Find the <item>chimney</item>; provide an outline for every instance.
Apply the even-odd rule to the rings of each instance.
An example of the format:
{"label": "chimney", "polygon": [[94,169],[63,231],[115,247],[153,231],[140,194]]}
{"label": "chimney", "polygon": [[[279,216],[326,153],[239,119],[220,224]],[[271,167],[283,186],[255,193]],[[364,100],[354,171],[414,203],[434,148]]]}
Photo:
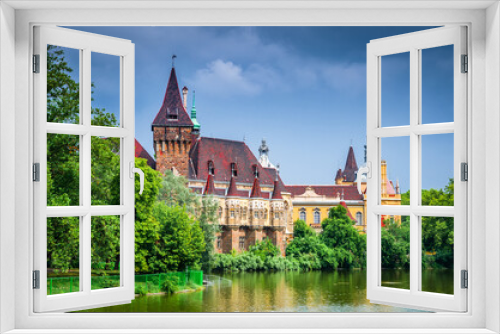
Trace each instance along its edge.
{"label": "chimney", "polygon": [[183,105],[185,110],[187,110],[187,99],[188,89],[185,85],[182,90],[183,98]]}
{"label": "chimney", "polygon": [[385,160],[382,160],[381,163],[381,194],[384,195],[386,194],[387,186],[387,165]]}

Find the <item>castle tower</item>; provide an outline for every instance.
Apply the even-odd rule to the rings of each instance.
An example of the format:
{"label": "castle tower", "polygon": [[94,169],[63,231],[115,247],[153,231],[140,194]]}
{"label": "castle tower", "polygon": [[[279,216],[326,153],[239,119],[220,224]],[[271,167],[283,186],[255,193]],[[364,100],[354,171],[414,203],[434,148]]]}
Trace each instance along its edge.
{"label": "castle tower", "polygon": [[166,91],[162,105],[152,124],[153,137],[154,141],[154,149],[156,157],[156,169],[163,173],[166,170],[171,170],[176,174],[188,177],[189,155],[192,142],[192,133],[194,125],[184,107],[179,88],[175,68],[172,67]]}

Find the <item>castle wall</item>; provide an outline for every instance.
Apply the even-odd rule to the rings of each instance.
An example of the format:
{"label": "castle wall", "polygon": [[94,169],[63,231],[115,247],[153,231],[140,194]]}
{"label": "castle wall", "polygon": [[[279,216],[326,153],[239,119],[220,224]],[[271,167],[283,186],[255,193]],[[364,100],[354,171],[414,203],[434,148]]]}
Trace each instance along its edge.
{"label": "castle wall", "polygon": [[166,170],[174,170],[179,174],[188,177],[189,167],[189,152],[191,148],[191,142],[192,138],[191,133],[191,128],[187,127],[153,127],[154,146],[156,158],[156,169],[162,173]]}

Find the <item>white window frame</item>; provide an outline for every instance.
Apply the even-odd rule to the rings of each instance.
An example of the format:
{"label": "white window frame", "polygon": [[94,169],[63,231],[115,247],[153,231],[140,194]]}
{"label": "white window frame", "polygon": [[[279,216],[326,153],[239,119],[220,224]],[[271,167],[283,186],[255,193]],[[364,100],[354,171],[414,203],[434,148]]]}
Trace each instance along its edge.
{"label": "white window frame", "polygon": [[[371,41],[367,48],[367,132],[368,164],[372,166],[367,181],[367,212],[368,216],[367,233],[367,294],[369,300],[383,304],[394,305],[413,305],[417,308],[431,310],[465,311],[467,307],[466,302],[467,290],[461,288],[461,270],[467,270],[467,257],[466,246],[467,182],[460,180],[461,163],[467,163],[466,131],[467,99],[467,76],[471,73],[462,73],[461,62],[462,55],[467,54],[466,27],[455,25],[384,38]],[[421,291],[422,254],[421,219],[426,216],[454,217],[454,295]],[[454,108],[454,122],[423,124],[422,121],[422,50],[453,44]],[[455,183],[454,192],[454,206],[422,206],[421,201],[422,174],[421,137],[435,134],[453,134],[454,151],[452,164]],[[399,289],[382,286],[381,247],[381,232],[380,215],[397,215],[410,216],[410,289]],[[409,52],[410,89],[409,124],[403,126],[383,127],[381,105],[382,93],[381,80],[383,74],[382,57]],[[380,191],[382,183],[380,168],[383,158],[383,150],[382,139],[393,137],[409,138],[410,168],[410,205],[393,206],[383,205]]]}
{"label": "white window frame", "polygon": [[[40,164],[40,181],[34,184],[34,269],[40,272],[40,288],[34,290],[34,304],[36,312],[86,309],[91,305],[105,305],[127,303],[134,299],[134,201],[134,175],[133,171],[134,157],[133,147],[134,139],[135,106],[134,95],[134,45],[127,40],[112,38],[56,27],[36,26],[34,30],[35,52],[40,55],[40,71],[34,77],[34,145],[34,161]],[[80,124],[47,123],[47,45],[67,47],[79,52],[80,64]],[[48,217],[79,217],[80,291],[68,294],[47,295],[47,221]],[[79,136],[80,150],[79,158],[80,170],[80,204],[73,206],[47,206],[47,134],[67,134]],[[91,57],[93,51],[116,56],[120,63],[120,127],[91,126]],[[120,240],[120,285],[114,288],[91,290],[91,220],[93,216],[120,216],[119,236]],[[91,136],[99,136],[120,138],[120,205],[91,206]]]}
{"label": "white window frame", "polygon": [[[2,296],[0,307],[1,332],[17,328],[16,333],[35,333],[39,329],[64,329],[59,332],[69,333],[84,328],[93,333],[108,332],[104,329],[127,329],[128,333],[142,332],[130,328],[164,328],[164,332],[175,332],[176,328],[211,328],[218,332],[217,328],[266,328],[271,329],[294,328],[300,332],[317,329],[331,329],[332,333],[353,327],[364,333],[414,333],[417,327],[421,333],[441,333],[457,331],[472,333],[500,332],[500,279],[500,236],[500,230],[497,223],[500,219],[500,176],[497,169],[500,159],[499,111],[500,107],[500,13],[497,1],[443,1],[423,2],[401,1],[395,2],[373,1],[368,4],[356,1],[308,2],[304,1],[286,2],[246,3],[245,9],[241,2],[224,5],[224,10],[215,2],[203,3],[202,8],[193,8],[192,4],[136,2],[29,2],[7,1],[0,4],[0,66],[2,73],[0,80],[1,107],[0,138],[0,202],[1,232],[0,264],[1,268],[0,285]],[[468,295],[469,306],[467,313],[400,314],[124,314],[34,314],[31,285],[32,260],[30,256],[32,241],[32,184],[30,180],[32,141],[31,61],[32,29],[33,24],[55,24],[67,25],[270,25],[425,25],[466,24],[469,28],[469,42],[470,68],[468,102],[470,111],[468,131],[471,135],[468,143],[470,158],[468,217],[475,229],[469,228],[468,266],[470,272]],[[485,254],[497,254],[496,258],[489,257],[488,267],[485,263]],[[120,7],[131,6],[135,9],[125,9]],[[488,207],[488,221],[484,212]]]}

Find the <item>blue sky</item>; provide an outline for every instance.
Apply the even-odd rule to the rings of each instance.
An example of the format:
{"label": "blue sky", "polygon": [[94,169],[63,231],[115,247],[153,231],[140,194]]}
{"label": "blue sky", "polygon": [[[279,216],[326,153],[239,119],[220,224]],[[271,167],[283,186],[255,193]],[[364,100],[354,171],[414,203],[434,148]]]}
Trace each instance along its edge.
{"label": "blue sky", "polygon": [[[188,111],[191,107],[192,92],[196,89],[196,107],[202,135],[245,141],[257,157],[261,139],[265,137],[270,148],[270,161],[281,165],[281,175],[286,184],[333,184],[336,170],[344,166],[349,145],[353,145],[359,165],[363,163],[366,126],[366,44],[371,40],[426,29],[422,27],[78,27],[74,29],[133,40],[136,52],[136,137],[149,152],[153,154],[151,124],[161,105],[171,67],[171,55],[178,55],[175,64],[180,87],[189,87]],[[423,51],[423,122],[453,121],[453,80],[449,58],[451,46]],[[407,124],[409,109],[409,58],[403,54],[383,58],[382,99],[383,126]],[[442,188],[452,174],[452,135],[441,135],[423,139],[423,188]],[[96,86],[93,105],[103,107],[109,111],[118,110],[118,60],[111,56],[95,55],[92,66],[92,79]],[[388,172],[391,179],[399,179],[403,191],[408,189],[408,152],[407,137],[400,140],[383,140],[382,154],[388,163]]]}

